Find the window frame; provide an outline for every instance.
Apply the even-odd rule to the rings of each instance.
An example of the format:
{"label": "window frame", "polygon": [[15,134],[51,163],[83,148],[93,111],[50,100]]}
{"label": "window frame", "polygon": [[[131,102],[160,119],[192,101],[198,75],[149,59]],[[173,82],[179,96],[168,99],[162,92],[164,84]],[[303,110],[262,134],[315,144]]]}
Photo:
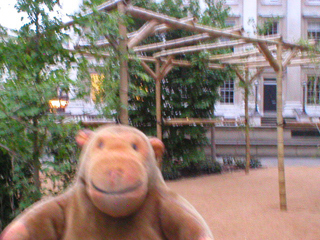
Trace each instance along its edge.
{"label": "window frame", "polygon": [[[311,105],[320,105],[320,75],[309,75],[307,76],[306,95],[306,104]],[[311,86],[311,81],[315,82]],[[311,78],[314,78],[314,80],[311,80]],[[312,86],[312,90],[311,88]]]}
{"label": "window frame", "polygon": [[[320,19],[314,19],[316,20],[309,19],[308,21],[307,19],[307,24],[306,28],[307,34],[306,32],[307,38],[308,39],[313,39],[318,42],[320,42]],[[318,25],[318,29],[317,29],[312,32],[309,29],[310,24],[314,24]],[[318,36],[314,38],[310,38],[310,33],[309,35],[310,31],[312,33],[314,33]],[[317,30],[319,31],[316,31]]]}
{"label": "window frame", "polygon": [[239,4],[239,0],[225,0],[225,4],[228,5],[238,5]]}
{"label": "window frame", "polygon": [[[281,32],[281,18],[277,18],[271,17],[273,18],[267,17],[260,17],[259,23],[261,24],[258,24],[263,26],[263,25],[268,23],[269,21],[270,23],[272,18],[272,24],[271,29],[268,29],[269,30],[265,33],[263,33],[259,36],[266,36],[279,35]],[[276,33],[274,33],[274,26],[276,23]],[[271,30],[271,33],[270,31]]]}
{"label": "window frame", "polygon": [[311,5],[320,6],[320,0],[306,0],[305,3],[307,5]]}
{"label": "window frame", "polygon": [[234,104],[235,102],[235,80],[233,79],[229,79],[224,81],[223,86],[220,87],[219,91],[220,99],[220,103],[223,104]]}
{"label": "window frame", "polygon": [[282,5],[282,0],[263,0],[262,3],[262,5]]}

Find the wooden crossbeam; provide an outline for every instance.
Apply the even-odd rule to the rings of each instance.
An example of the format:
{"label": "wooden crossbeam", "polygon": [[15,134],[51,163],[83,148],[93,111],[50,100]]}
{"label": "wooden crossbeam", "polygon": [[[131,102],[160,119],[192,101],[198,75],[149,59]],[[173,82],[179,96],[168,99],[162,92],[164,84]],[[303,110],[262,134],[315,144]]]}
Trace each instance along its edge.
{"label": "wooden crossbeam", "polygon": [[235,124],[240,122],[235,120],[216,119],[209,119],[191,118],[174,118],[172,119],[165,119],[164,121],[164,125],[169,125],[167,126],[174,125],[211,125],[228,123],[232,123]]}
{"label": "wooden crossbeam", "polygon": [[[242,57],[246,57],[255,55],[260,53],[260,51],[256,49],[247,51],[233,53],[223,54],[215,55],[210,57],[209,59],[210,61],[219,60],[225,60],[238,58]],[[270,51],[274,51],[276,50],[276,46],[270,46],[268,47]]]}
{"label": "wooden crossbeam", "polygon": [[[146,52],[153,51],[161,49],[166,49],[174,47],[179,47],[189,45],[200,42],[200,41],[204,41],[214,38],[207,33],[202,33],[204,34],[199,34],[187,37],[170,40],[165,42],[161,42],[134,47],[133,49],[135,52],[139,52],[143,51]],[[228,29],[224,29],[221,31],[226,32],[231,32],[236,33],[240,31],[240,28],[232,28]]]}
{"label": "wooden crossbeam", "polygon": [[188,53],[192,52],[196,52],[206,50],[220,49],[223,48],[231,47],[244,44],[246,42],[243,40],[237,40],[235,41],[231,41],[216,43],[210,44],[206,44],[194,46],[184,47],[162,51],[154,54],[153,57],[157,58],[170,55],[175,55]]}
{"label": "wooden crossbeam", "polygon": [[[258,68],[255,74],[248,79],[249,83],[252,83],[264,70],[264,68]],[[235,72],[240,81],[245,82],[245,76],[243,76],[243,75],[238,68],[234,68],[232,69],[236,71]]]}
{"label": "wooden crossbeam", "polygon": [[141,19],[148,20],[155,19],[162,23],[164,23],[174,28],[178,28],[187,30],[200,33],[207,33],[214,37],[224,37],[234,39],[243,39],[249,42],[257,42],[273,44],[277,44],[277,42],[275,41],[259,38],[248,37],[231,33],[223,32],[219,29],[214,28],[198,24],[191,25],[180,22],[177,18],[170,17],[166,15],[130,5],[127,5],[127,12],[131,14],[134,17]]}
{"label": "wooden crossbeam", "polygon": [[149,36],[154,30],[155,26],[159,24],[156,20],[151,20],[141,27],[135,36],[129,40],[128,44],[128,48],[131,48],[137,45],[143,40]]}
{"label": "wooden crossbeam", "polygon": [[[315,64],[320,62],[320,58],[316,58],[312,59],[297,59],[291,60],[290,65],[291,66],[305,65],[310,64]],[[264,62],[259,62],[261,63],[254,62],[245,64],[245,66],[253,68],[258,67],[270,67],[270,63],[266,61]],[[243,65],[243,63],[237,63],[239,64],[234,64],[237,65]]]}
{"label": "wooden crossbeam", "polygon": [[173,56],[169,56],[163,65],[161,66],[159,72],[160,70],[160,74],[159,78],[162,79],[170,72],[173,66],[172,63],[173,58],[174,58]]}
{"label": "wooden crossbeam", "polygon": [[221,61],[222,63],[227,64],[240,64],[257,63],[266,61],[265,57],[263,56],[257,56],[259,57],[246,58],[236,59],[232,59]]}
{"label": "wooden crossbeam", "polygon": [[[175,66],[184,67],[191,67],[192,65],[193,64],[189,61],[185,60],[172,60],[172,64]],[[154,63],[158,60],[156,58],[143,56],[138,56],[139,59],[144,61],[146,62],[150,62]],[[210,63],[208,65],[209,69],[224,69],[225,67],[226,66],[222,64],[218,64]],[[163,62],[167,60],[167,58],[161,58],[159,59]],[[132,60],[133,58],[133,57],[131,58]],[[130,59],[130,57],[128,58]]]}
{"label": "wooden crossbeam", "polygon": [[264,68],[258,68],[258,69],[254,75],[250,78],[249,82],[252,83],[264,70]]}
{"label": "wooden crossbeam", "polygon": [[193,44],[198,42],[201,41],[207,40],[212,38],[210,35],[205,33],[206,34],[199,34],[183,38],[176,39],[167,41],[165,42],[161,42],[145,45],[135,47],[132,49],[136,52],[140,52],[142,51],[146,52],[153,51],[161,49],[167,49],[173,47],[178,47]]}
{"label": "wooden crossbeam", "polygon": [[269,49],[268,50],[268,46],[264,43],[257,43],[258,47],[260,51],[265,57],[266,59],[270,64],[276,72],[278,72],[280,68],[276,60],[273,56]]}
{"label": "wooden crossbeam", "polygon": [[297,54],[299,50],[298,48],[295,48],[291,50],[288,55],[283,61],[282,63],[283,67],[286,67],[290,62]]}
{"label": "wooden crossbeam", "polygon": [[141,61],[141,64],[142,66],[149,75],[155,80],[157,80],[157,76],[151,68],[143,61]]}
{"label": "wooden crossbeam", "polygon": [[232,69],[234,69],[237,76],[241,82],[245,82],[245,78],[244,77],[239,70],[240,69],[234,68]]}

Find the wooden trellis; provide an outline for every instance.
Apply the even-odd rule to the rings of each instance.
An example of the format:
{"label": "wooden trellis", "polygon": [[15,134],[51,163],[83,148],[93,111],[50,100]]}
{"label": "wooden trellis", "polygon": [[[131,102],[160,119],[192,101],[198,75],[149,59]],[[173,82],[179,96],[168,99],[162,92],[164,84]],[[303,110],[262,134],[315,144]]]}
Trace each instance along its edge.
{"label": "wooden trellis", "polygon": [[[146,22],[141,28],[134,32],[128,33],[123,23],[119,22],[119,27],[121,38],[119,45],[119,49],[123,56],[127,56],[128,49],[132,49],[138,56],[144,69],[156,81],[156,94],[157,134],[158,138],[162,139],[162,124],[191,124],[190,119],[162,120],[161,109],[161,81],[171,70],[174,66],[185,67],[190,67],[191,63],[183,58],[184,55],[202,51],[208,51],[218,49],[228,48],[237,46],[247,50],[238,52],[212,56],[208,59],[210,62],[208,66],[213,69],[222,69],[229,65],[235,68],[240,81],[246,81],[251,82],[262,72],[264,67],[272,67],[277,74],[277,121],[278,155],[279,181],[280,205],[281,210],[287,210],[284,167],[283,119],[282,110],[282,80],[283,68],[289,65],[298,65],[312,63],[313,60],[308,57],[304,52],[310,50],[306,47],[298,44],[288,43],[278,36],[262,37],[249,37],[244,35],[241,27],[235,27],[223,29],[219,29],[204,25],[198,24],[195,19],[191,17],[179,19],[155,12],[134,6],[129,1],[119,0],[115,0],[104,3],[97,8],[101,11],[108,11],[116,9],[121,13],[128,14],[134,18],[145,20]],[[121,63],[120,97],[121,105],[120,119],[122,123],[128,124],[128,77],[127,60],[122,58]],[[173,31],[176,29],[181,29],[186,30],[194,34],[192,36],[170,40],[165,42],[156,42],[144,45],[140,45],[143,40],[157,33],[168,31]],[[249,79],[236,69],[242,69],[247,70],[258,68],[257,74],[253,78]],[[215,124],[217,120],[207,119],[192,120],[192,124]],[[110,44],[108,40],[105,40],[96,44],[103,46]],[[147,63],[155,64],[154,72]],[[222,37],[225,41],[219,41]],[[104,54],[108,58],[108,52]]]}

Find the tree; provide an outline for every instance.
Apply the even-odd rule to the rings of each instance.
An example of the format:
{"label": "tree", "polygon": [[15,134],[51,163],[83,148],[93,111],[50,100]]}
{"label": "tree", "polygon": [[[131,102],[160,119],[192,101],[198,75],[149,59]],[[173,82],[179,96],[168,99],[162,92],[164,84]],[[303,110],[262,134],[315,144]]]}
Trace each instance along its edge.
{"label": "tree", "polygon": [[[174,67],[168,75],[162,80],[163,118],[207,118],[214,117],[214,104],[219,98],[217,90],[223,81],[230,75],[230,71],[209,70],[207,67],[208,57],[212,52],[205,53],[196,53],[191,56],[181,56],[193,63],[192,68],[182,68]],[[167,159],[170,159],[164,163],[164,168],[172,168],[176,161],[183,161],[183,166],[191,166],[205,160],[204,147],[207,143],[206,130],[203,126],[181,126],[179,127],[164,127],[164,141],[167,148]],[[164,0],[157,6],[144,3],[139,1],[135,1],[135,5],[146,7],[167,15],[180,18],[188,16],[191,13],[196,16],[200,17],[199,22],[216,26],[222,26],[227,16],[227,10],[223,9],[220,2],[217,4],[212,1],[208,1],[208,8],[203,15],[201,14],[198,1],[190,1],[190,5],[184,5],[181,0]],[[155,126],[156,122],[154,102],[155,102],[155,85],[154,81],[145,81],[136,76],[131,76],[131,81],[142,90],[138,96],[131,93],[130,101],[132,108],[130,112],[131,122],[135,125],[151,135],[155,135]],[[190,35],[192,33],[182,30],[173,30],[155,36],[157,41],[168,40]],[[215,16],[210,15],[215,10]],[[144,43],[149,43],[147,38]]]}
{"label": "tree", "polygon": [[[92,14],[79,14],[73,24],[80,26],[76,30],[80,37],[89,43],[84,52],[89,53],[90,57],[88,62],[88,55],[84,55],[82,67],[78,67],[84,77],[82,83],[86,83],[82,88],[87,90],[91,88],[90,75],[89,69],[101,76],[100,95],[100,101],[96,101],[97,105],[102,107],[106,116],[112,115],[117,118],[119,111],[119,68],[121,57],[129,57],[121,55],[119,49],[120,36],[117,22],[124,21],[129,33],[141,28],[143,22],[139,20],[134,20],[117,13],[117,11],[109,12],[98,11],[97,7],[98,1],[85,2],[86,11],[90,9]],[[193,69],[174,68],[162,82],[164,103],[163,114],[164,118],[187,117],[196,117],[202,118],[214,117],[214,103],[218,99],[217,88],[228,75],[228,71],[209,70],[207,67],[209,52],[192,55],[185,58],[193,63]],[[138,60],[129,62],[130,85],[129,90],[129,105],[130,123],[150,135],[155,135],[156,118],[155,113],[155,82],[145,73]],[[167,127],[164,131],[166,136],[164,140],[168,147],[167,151],[169,159],[184,159],[187,165],[191,162],[196,162],[200,159],[204,159],[203,147],[207,142],[205,135],[205,127],[190,127]],[[131,4],[143,7],[179,18],[194,14],[200,18],[200,22],[207,23],[211,21],[211,25],[222,25],[227,15],[227,10],[221,11],[222,4],[217,5],[212,1],[208,2],[208,9],[202,16],[198,1],[190,1],[190,5],[184,5],[182,0],[165,0],[161,2],[134,0]],[[193,34],[184,30],[175,30],[160,33],[146,39],[142,43],[148,43],[155,40],[160,41],[173,39],[177,37],[183,37]],[[99,45],[95,43],[100,39],[108,40],[109,45]],[[210,15],[215,10],[215,16]],[[150,66],[154,71],[154,66]]]}
{"label": "tree", "polygon": [[[57,97],[57,89],[62,88],[66,91],[72,82],[68,77],[71,66],[71,62],[75,60],[72,54],[64,48],[63,43],[67,40],[67,36],[64,32],[62,22],[51,14],[59,5],[59,0],[18,0],[16,7],[17,11],[26,13],[29,21],[13,34],[9,35],[2,29],[0,48],[0,67],[1,71],[0,94],[0,149],[9,154],[13,173],[12,179],[13,183],[12,195],[19,197],[19,212],[41,197],[41,186],[40,171],[42,166],[41,162],[47,150],[48,143],[52,142],[53,133],[59,134],[65,130],[65,126],[57,127],[62,121],[62,119],[50,113],[49,100]],[[12,208],[12,212],[18,209]],[[59,128],[61,132],[57,133]]]}

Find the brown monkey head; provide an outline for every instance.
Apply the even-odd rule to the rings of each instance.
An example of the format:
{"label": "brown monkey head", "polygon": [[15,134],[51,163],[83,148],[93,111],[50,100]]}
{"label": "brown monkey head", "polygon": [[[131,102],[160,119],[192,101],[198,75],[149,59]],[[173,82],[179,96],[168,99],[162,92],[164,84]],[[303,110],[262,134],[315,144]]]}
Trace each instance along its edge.
{"label": "brown monkey head", "polygon": [[131,214],[137,210],[143,203],[148,192],[153,176],[156,171],[156,167],[155,154],[162,154],[164,150],[164,146],[160,140],[153,138],[149,140],[143,133],[134,128],[126,126],[118,125],[103,127],[94,132],[87,131],[83,131],[79,133],[76,139],[79,145],[84,147],[82,151],[81,163],[79,171],[79,177],[85,182],[86,190],[93,204],[101,211],[113,217],[123,217]]}

